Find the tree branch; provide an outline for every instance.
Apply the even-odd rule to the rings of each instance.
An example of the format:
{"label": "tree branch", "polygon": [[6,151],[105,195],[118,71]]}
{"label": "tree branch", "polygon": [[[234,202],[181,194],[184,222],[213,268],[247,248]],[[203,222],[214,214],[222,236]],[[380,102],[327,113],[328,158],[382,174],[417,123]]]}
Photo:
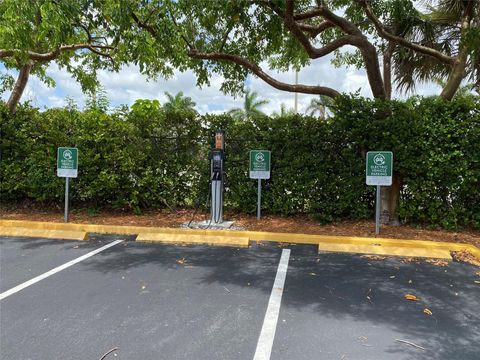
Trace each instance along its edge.
{"label": "tree branch", "polygon": [[187,54],[191,57],[197,59],[220,61],[227,61],[235,63],[249,70],[254,74],[273,87],[277,89],[285,91],[309,94],[325,95],[333,98],[341,94],[337,91],[329,87],[311,86],[299,84],[295,85],[287,84],[279,81],[273,78],[262,70],[259,66],[238,55],[229,54],[217,52],[207,53],[203,53],[199,52],[192,48]]}
{"label": "tree branch", "polygon": [[322,16],[321,10],[318,8],[314,8],[316,9],[312,9],[299,14],[295,14],[294,17],[295,20],[305,20],[313,18],[318,16]]}
{"label": "tree branch", "polygon": [[[258,3],[268,7],[283,20],[286,27],[299,42],[300,42],[307,52],[310,58],[315,59],[326,55],[343,46],[348,44],[357,47],[361,52],[363,57],[368,78],[374,97],[385,98],[386,95],[380,69],[377,52],[375,47],[355,24],[335,14],[326,7],[321,0],[316,8],[305,12],[301,14],[294,15],[294,0],[286,0],[285,12],[272,1],[263,1]],[[328,22],[338,27],[347,35],[330,42],[322,48],[318,49],[312,46],[295,19],[307,19],[316,16],[322,16]]]}
{"label": "tree branch", "polygon": [[344,18],[339,16],[335,14],[326,7],[322,6],[317,9],[322,17],[340,28],[344,32],[351,35],[364,36],[358,27],[353,23]]}
{"label": "tree branch", "polygon": [[383,38],[394,42],[400,45],[423,54],[435,58],[441,62],[448,65],[453,65],[455,60],[454,58],[432,48],[415,43],[409,41],[402,37],[396,36],[389,32],[385,26],[381,22],[374,14],[368,0],[357,0],[364,10],[367,16],[372,22],[376,29],[379,35]]}
{"label": "tree branch", "polygon": [[308,32],[312,38],[314,38],[324,31],[335,26],[335,25],[328,21],[325,21],[316,26],[308,24],[302,23],[297,23],[299,28],[303,31]]}
{"label": "tree branch", "polygon": [[219,49],[220,52],[224,51],[223,50],[229,35],[233,28],[233,24],[231,24],[227,29],[227,30],[224,35],[222,41],[221,45]]}
{"label": "tree branch", "polygon": [[151,26],[141,21],[140,20],[134,12],[131,12],[131,15],[133,19],[139,28],[146,30],[149,33],[154,37],[156,37],[156,33],[155,29]]}
{"label": "tree branch", "polygon": [[[110,57],[110,55],[99,51],[98,49],[107,49],[111,50],[114,48],[111,46],[101,45],[87,44],[84,43],[80,44],[64,45],[50,52],[44,53],[40,53],[32,51],[27,51],[27,55],[30,60],[44,62],[53,60],[57,58],[62,52],[79,50],[80,49],[87,49],[101,56]],[[0,49],[0,58],[4,58],[16,56],[20,55],[23,51],[16,49]]]}
{"label": "tree branch", "polygon": [[[294,0],[287,0],[285,14],[280,10],[277,5],[270,1],[268,2],[267,6],[273,10],[278,16],[282,18],[286,27],[301,44],[311,59],[316,59],[327,55],[341,47],[347,45],[360,46],[361,41],[354,36],[344,36],[330,42],[321,48],[317,48],[312,45],[307,37],[304,33],[300,24],[297,23],[294,19]],[[320,32],[330,27],[334,26],[331,22],[327,21],[319,25],[316,29]],[[302,24],[303,26],[308,28],[308,25]]]}

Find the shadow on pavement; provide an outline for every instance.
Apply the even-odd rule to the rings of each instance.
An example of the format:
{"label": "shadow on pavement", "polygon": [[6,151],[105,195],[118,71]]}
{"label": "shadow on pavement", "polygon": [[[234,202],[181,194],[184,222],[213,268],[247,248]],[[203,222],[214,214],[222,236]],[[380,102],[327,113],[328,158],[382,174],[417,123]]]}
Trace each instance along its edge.
{"label": "shadow on pavement", "polygon": [[[395,342],[387,351],[391,353],[399,353],[412,359],[433,359],[478,360],[480,352],[480,286],[474,283],[476,268],[466,264],[452,263],[446,268],[425,263],[405,263],[396,259],[373,261],[357,256],[334,254],[317,255],[315,246],[291,246],[292,252],[289,265],[282,308],[306,309],[334,319],[352,318],[356,321],[368,321],[401,333],[403,338],[427,349],[421,350],[403,343]],[[225,285],[250,286],[270,294],[282,248],[274,244],[257,244],[245,249],[197,246],[179,246],[124,243],[94,257],[83,265],[101,272],[112,272],[155,264],[159,270],[202,267],[208,269],[207,275],[202,275],[201,284],[219,283]],[[408,301],[403,296],[409,293],[419,297],[420,301]],[[422,313],[425,308],[431,309],[433,316]]]}

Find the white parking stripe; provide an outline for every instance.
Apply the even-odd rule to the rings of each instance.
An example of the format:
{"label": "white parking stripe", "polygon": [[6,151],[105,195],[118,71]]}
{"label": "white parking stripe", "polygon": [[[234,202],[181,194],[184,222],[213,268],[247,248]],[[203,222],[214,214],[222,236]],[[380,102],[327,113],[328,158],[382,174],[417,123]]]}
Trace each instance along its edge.
{"label": "white parking stripe", "polygon": [[281,302],[286,276],[290,254],[290,249],[283,249],[276,276],[270,297],[266,313],[253,360],[269,360],[270,358],[278,319]]}
{"label": "white parking stripe", "polygon": [[18,292],[48,277],[80,262],[101,252],[107,249],[124,241],[125,240],[115,240],[115,241],[97,249],[77,258],[57,267],[46,272],[38,276],[4,292],[0,294],[0,300],[2,300],[13,294]]}

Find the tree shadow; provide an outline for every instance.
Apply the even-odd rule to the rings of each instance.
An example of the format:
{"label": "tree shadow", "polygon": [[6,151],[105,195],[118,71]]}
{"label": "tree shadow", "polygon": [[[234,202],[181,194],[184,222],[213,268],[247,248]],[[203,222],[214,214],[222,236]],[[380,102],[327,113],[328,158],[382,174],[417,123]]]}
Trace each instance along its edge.
{"label": "tree shadow", "polygon": [[[298,246],[289,246],[292,250],[281,308],[309,309],[322,317],[370,322],[386,327],[401,334],[403,340],[410,341],[428,350],[423,350],[392,340],[392,344],[384,352],[412,359],[439,359],[476,360],[480,356],[480,286],[474,283],[474,272],[479,270],[467,264],[451,263],[447,268],[424,263],[406,263],[392,258],[382,261],[374,261],[354,255],[318,254],[316,246]],[[199,283],[205,285],[216,283],[258,289],[268,296],[271,291],[282,249],[276,244],[252,244],[249,249],[219,247],[156,245],[125,242],[97,255],[83,265],[105,273],[156,264],[161,270],[200,267],[209,271],[200,274]],[[408,301],[403,296],[410,293],[418,297],[421,301]],[[433,312],[432,316],[422,313],[426,307]]]}

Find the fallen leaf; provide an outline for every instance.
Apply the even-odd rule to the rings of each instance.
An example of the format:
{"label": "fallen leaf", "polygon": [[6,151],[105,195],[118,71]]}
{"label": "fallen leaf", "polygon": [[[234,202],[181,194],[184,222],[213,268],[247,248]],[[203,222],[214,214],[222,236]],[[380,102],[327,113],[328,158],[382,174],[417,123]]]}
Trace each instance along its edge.
{"label": "fallen leaf", "polygon": [[479,284],[480,284],[480,281],[476,280],[475,279],[474,283]]}
{"label": "fallen leaf", "polygon": [[72,248],[74,249],[78,249],[79,247],[80,246],[76,245]]}
{"label": "fallen leaf", "polygon": [[371,255],[362,255],[361,258],[363,258],[371,260],[378,261],[385,260],[386,258],[385,256]]}
{"label": "fallen leaf", "polygon": [[475,275],[480,276],[480,271],[479,271],[475,273]]}
{"label": "fallen leaf", "polygon": [[394,279],[396,277],[393,275],[389,277],[391,278],[389,279]]}
{"label": "fallen leaf", "polygon": [[446,260],[440,259],[427,259],[426,262],[433,265],[438,266],[439,266],[443,267],[448,266],[448,262]]}
{"label": "fallen leaf", "polygon": [[468,263],[475,266],[480,266],[480,260],[477,258],[470,252],[466,250],[461,250],[463,251],[452,251],[451,253],[452,257],[455,261],[464,262]]}
{"label": "fallen leaf", "polygon": [[177,260],[177,264],[178,263],[182,265],[185,264],[186,261],[185,258],[184,258]]}
{"label": "fallen leaf", "polygon": [[414,295],[410,294],[407,294],[403,297],[407,300],[415,301],[419,301],[419,298]]}
{"label": "fallen leaf", "polygon": [[312,272],[310,273],[309,274],[309,275],[314,276],[316,276],[316,273]]}
{"label": "fallen leaf", "polygon": [[431,316],[433,315],[432,311],[427,308],[426,307],[423,311],[424,314]]}
{"label": "fallen leaf", "polygon": [[413,257],[407,257],[405,258],[401,259],[402,263],[409,264],[407,263],[419,264],[420,262],[421,261],[417,258]]}

